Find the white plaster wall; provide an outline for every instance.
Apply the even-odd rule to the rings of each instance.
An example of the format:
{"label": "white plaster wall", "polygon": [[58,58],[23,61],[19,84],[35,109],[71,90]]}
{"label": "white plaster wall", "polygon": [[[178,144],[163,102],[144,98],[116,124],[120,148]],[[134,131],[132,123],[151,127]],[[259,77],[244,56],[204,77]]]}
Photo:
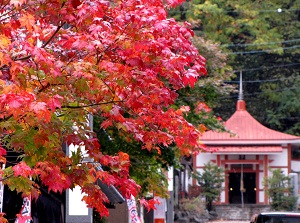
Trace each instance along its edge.
{"label": "white plaster wall", "polygon": [[[225,202],[225,191],[223,190],[220,195],[220,201],[221,203]],[[225,183],[222,184],[222,185],[225,190]]]}
{"label": "white plaster wall", "polygon": [[270,171],[277,169],[281,169],[281,170],[284,175],[288,175],[288,169],[287,168],[279,167],[281,168],[277,167],[273,167],[271,168],[270,168],[268,172],[268,176],[272,176],[272,172]]}
{"label": "white plaster wall", "polygon": [[292,172],[300,172],[300,161],[291,161],[291,166]]}
{"label": "white plaster wall", "polygon": [[259,191],[259,202],[264,202],[264,191]]}
{"label": "white plaster wall", "polygon": [[269,156],[269,160],[273,160],[274,161],[268,164],[271,166],[287,166],[288,162],[288,153],[287,155],[288,150],[284,148],[282,152],[283,153],[274,154],[270,154]]}
{"label": "white plaster wall", "polygon": [[[257,202],[264,202],[264,191],[260,191],[264,189],[263,183],[264,181],[264,174],[263,172],[259,172],[259,185],[257,185],[257,190],[259,190],[259,201]],[[263,165],[260,165],[260,170],[263,170]]]}
{"label": "white plaster wall", "polygon": [[197,155],[196,160],[196,166],[199,167],[199,166],[201,167],[205,165],[207,163],[212,160],[216,160],[216,156],[215,154],[207,153],[199,153],[201,154]]}
{"label": "white plaster wall", "polygon": [[[269,160],[273,160],[273,162],[269,163],[270,169],[276,169],[280,168],[282,170],[283,174],[288,175],[288,150],[284,148],[282,153],[280,154],[269,155]],[[271,172],[269,170],[269,176],[271,176]]]}
{"label": "white plaster wall", "polygon": [[254,154],[252,155],[246,155],[246,159],[249,160],[256,160],[256,155]]}
{"label": "white plaster wall", "polygon": [[288,174],[288,169],[286,168],[281,168],[282,171],[284,175],[288,175],[289,173]]}
{"label": "white plaster wall", "polygon": [[232,155],[228,155],[228,159],[233,159],[238,160],[239,159],[239,155],[238,154],[234,154]]}

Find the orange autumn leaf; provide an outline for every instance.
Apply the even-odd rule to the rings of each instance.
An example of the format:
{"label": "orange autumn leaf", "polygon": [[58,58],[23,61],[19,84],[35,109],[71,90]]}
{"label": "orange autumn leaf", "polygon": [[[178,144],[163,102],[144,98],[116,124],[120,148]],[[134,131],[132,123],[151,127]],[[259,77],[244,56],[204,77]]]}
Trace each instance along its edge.
{"label": "orange autumn leaf", "polygon": [[4,35],[0,35],[0,49],[5,49],[11,44],[11,40],[6,36]]}
{"label": "orange autumn leaf", "polygon": [[26,27],[28,31],[32,31],[33,29],[34,24],[35,26],[35,20],[34,16],[28,13],[24,14],[23,13],[22,17],[19,18],[19,20],[22,26]]}

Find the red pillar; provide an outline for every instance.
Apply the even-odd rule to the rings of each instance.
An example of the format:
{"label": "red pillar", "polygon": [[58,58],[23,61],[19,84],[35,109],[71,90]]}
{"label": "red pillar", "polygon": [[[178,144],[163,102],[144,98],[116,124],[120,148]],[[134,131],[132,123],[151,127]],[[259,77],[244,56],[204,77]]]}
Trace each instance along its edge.
{"label": "red pillar", "polygon": [[[268,177],[268,155],[264,155],[264,163],[263,161],[264,169],[263,167],[264,172],[264,176],[265,178]],[[264,196],[264,204],[268,204],[268,197],[265,191]]]}

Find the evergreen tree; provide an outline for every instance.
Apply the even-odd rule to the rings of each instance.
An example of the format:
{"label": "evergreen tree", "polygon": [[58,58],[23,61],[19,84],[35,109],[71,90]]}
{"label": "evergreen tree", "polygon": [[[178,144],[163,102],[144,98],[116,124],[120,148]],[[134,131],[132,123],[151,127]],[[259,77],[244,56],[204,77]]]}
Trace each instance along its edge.
{"label": "evergreen tree", "polygon": [[220,194],[223,188],[222,187],[222,183],[224,182],[225,178],[225,173],[224,169],[213,164],[209,162],[209,163],[205,164],[205,168],[204,168],[202,173],[197,172],[193,174],[193,178],[197,179],[198,183],[201,187],[202,194],[205,196],[206,202],[206,209],[210,212],[213,208],[213,201],[216,201],[219,197]]}
{"label": "evergreen tree", "polygon": [[[227,1],[213,0],[209,1],[203,0],[189,1],[179,8],[171,10],[170,15],[179,18],[184,18],[191,23],[196,34],[207,40],[219,43],[223,53],[227,53],[228,59],[227,65],[231,65],[237,76],[231,80],[230,84],[237,88],[238,84],[238,75],[240,71],[243,73],[244,98],[247,103],[247,109],[257,120],[266,126],[276,130],[292,134],[299,135],[300,131],[299,119],[300,105],[298,101],[298,89],[300,78],[299,68],[300,61],[299,57],[300,29],[300,18],[299,1],[279,0],[262,1],[254,0],[239,0]],[[233,92],[231,96],[223,95],[218,99],[219,105],[215,110],[215,114],[221,116],[225,121],[234,113],[237,97],[237,93]]]}
{"label": "evergreen tree", "polygon": [[293,187],[291,184],[291,177],[287,176],[282,173],[281,169],[276,169],[271,171],[272,175],[269,177],[265,178],[264,184],[266,193],[269,195],[271,209],[277,211],[292,211],[295,207],[295,206],[297,199],[298,198],[293,195]]}

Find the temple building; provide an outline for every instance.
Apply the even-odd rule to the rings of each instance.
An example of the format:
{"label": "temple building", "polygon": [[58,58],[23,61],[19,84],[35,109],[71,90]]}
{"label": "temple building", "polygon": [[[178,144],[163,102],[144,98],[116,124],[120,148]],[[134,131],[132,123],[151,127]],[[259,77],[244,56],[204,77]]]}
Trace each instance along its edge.
{"label": "temple building", "polygon": [[[203,134],[201,141],[211,150],[216,151],[211,153],[201,153],[194,158],[193,165],[194,170],[201,171],[206,163],[211,162],[227,170],[224,185],[224,190],[221,194],[220,200],[220,204],[241,204],[241,202],[248,204],[269,204],[269,200],[267,195],[264,190],[263,182],[264,178],[270,176],[272,169],[281,169],[287,175],[293,173],[297,176],[300,171],[300,137],[280,132],[267,128],[261,124],[249,114],[246,108],[246,104],[243,99],[242,88],[240,84],[240,91],[239,98],[236,105],[236,111],[225,123],[225,128],[231,132],[224,132],[208,131]],[[192,186],[196,186],[196,181],[194,181]]]}

